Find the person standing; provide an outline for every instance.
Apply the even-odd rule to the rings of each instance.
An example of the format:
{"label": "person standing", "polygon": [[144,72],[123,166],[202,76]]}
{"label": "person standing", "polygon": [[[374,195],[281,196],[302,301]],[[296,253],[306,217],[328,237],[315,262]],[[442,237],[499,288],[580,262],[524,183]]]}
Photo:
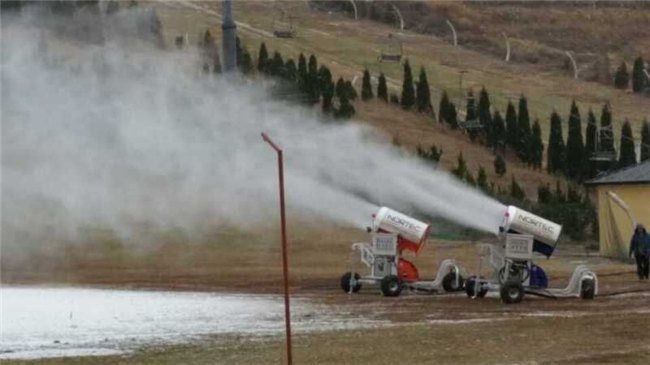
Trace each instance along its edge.
{"label": "person standing", "polygon": [[648,235],[644,226],[640,224],[638,224],[635,229],[630,245],[629,255],[631,256],[634,254],[637,266],[637,272],[639,280],[648,279],[650,271],[650,235]]}

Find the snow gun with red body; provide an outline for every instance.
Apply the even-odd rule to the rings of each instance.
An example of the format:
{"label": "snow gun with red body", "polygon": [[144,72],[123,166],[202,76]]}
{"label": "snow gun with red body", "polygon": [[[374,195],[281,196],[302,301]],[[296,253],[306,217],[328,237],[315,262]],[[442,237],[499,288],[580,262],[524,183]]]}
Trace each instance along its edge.
{"label": "snow gun with red body", "polygon": [[352,245],[353,253],[359,252],[361,261],[370,271],[369,275],[361,276],[355,268],[356,258],[351,260],[351,270],[343,275],[341,279],[341,287],[345,292],[352,293],[358,292],[364,284],[380,284],[381,292],[386,296],[398,296],[404,288],[433,293],[441,291],[458,291],[463,289],[463,280],[460,269],[454,260],[444,260],[440,265],[435,279],[431,281],[421,281],[417,267],[412,262],[402,258],[408,251],[415,256],[419,255],[425,246],[429,236],[431,225],[399,212],[386,207],[381,207],[372,217],[372,223],[368,230],[373,240],[369,243],[360,242]]}

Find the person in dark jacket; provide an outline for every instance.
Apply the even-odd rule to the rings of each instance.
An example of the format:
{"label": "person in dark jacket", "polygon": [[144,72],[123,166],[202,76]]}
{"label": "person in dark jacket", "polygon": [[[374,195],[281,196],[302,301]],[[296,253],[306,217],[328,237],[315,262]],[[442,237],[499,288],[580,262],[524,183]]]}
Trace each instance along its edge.
{"label": "person in dark jacket", "polygon": [[644,226],[640,224],[635,227],[635,231],[631,241],[629,254],[630,256],[634,255],[636,260],[637,268],[637,273],[640,280],[647,279],[649,278],[650,268],[650,235],[648,235]]}

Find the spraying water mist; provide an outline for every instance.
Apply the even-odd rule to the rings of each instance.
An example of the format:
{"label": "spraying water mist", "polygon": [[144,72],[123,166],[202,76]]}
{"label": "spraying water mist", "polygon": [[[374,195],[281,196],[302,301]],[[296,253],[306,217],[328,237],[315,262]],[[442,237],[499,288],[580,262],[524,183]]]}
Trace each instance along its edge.
{"label": "spraying water mist", "polygon": [[[81,225],[106,225],[127,237],[132,227],[142,224],[191,232],[209,224],[226,223],[247,226],[275,217],[277,210],[276,157],[260,139],[260,131],[269,132],[285,149],[288,210],[295,215],[325,219],[363,227],[380,204],[408,211],[412,209],[487,232],[495,232],[506,207],[414,158],[404,156],[377,137],[379,133],[355,123],[323,123],[313,111],[271,101],[257,84],[231,83],[201,74],[198,59],[190,52],[168,52],[107,41],[105,45],[82,45],[55,39],[29,27],[15,24],[3,25],[2,86],[2,216],[3,242],[21,240],[21,232],[55,230],[58,234],[73,235]],[[47,51],[39,46],[39,37],[46,37]]]}

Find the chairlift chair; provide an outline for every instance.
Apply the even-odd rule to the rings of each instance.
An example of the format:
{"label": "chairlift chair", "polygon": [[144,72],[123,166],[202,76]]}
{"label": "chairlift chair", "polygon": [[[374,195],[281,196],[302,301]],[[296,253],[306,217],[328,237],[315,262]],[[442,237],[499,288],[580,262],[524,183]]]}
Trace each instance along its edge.
{"label": "chairlift chair", "polygon": [[[597,133],[595,139],[595,147],[593,152],[591,152],[589,159],[590,161],[599,162],[615,162],[617,159],[617,155],[615,151],[609,151],[601,150],[599,143],[599,137]],[[611,131],[612,129],[611,125],[600,130],[605,129]]]}
{"label": "chairlift chair", "polygon": [[[280,15],[278,20],[277,12],[273,22],[273,33],[276,38],[295,38],[295,32],[292,25],[292,17],[286,15],[284,11],[279,11]],[[289,19],[287,24],[285,18]]]}
{"label": "chairlift chair", "polygon": [[389,33],[386,41],[382,50],[378,58],[378,62],[400,62],[403,56],[403,49],[402,42],[391,34]]}
{"label": "chairlift chair", "polygon": [[471,131],[483,129],[483,125],[481,123],[479,119],[471,119],[473,120],[459,121],[457,122],[459,129],[464,130]]}

